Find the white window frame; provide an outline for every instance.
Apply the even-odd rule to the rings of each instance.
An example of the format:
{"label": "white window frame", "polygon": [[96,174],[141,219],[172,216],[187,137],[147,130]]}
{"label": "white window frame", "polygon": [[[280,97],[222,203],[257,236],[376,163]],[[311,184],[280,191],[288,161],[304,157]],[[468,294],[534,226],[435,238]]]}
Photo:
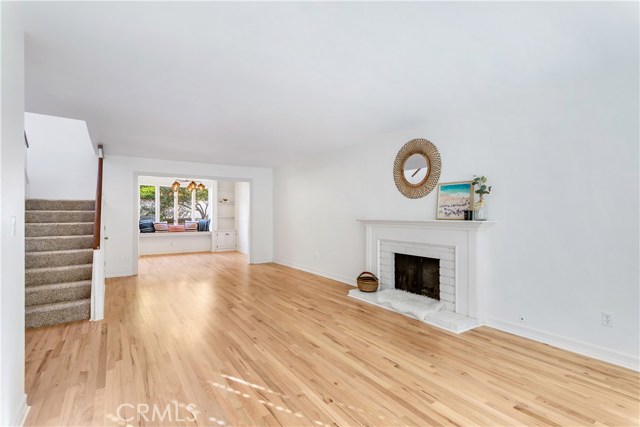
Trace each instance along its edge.
{"label": "white window frame", "polygon": [[[140,186],[151,186],[155,187],[155,222],[160,222],[160,196],[159,187],[171,187],[166,185],[152,184],[139,183],[138,188],[138,216],[140,219]],[[196,190],[191,191],[191,221],[195,221],[196,203]],[[178,208],[178,192],[174,192],[174,206],[173,204],[174,212],[174,225],[179,225],[179,220],[177,216]],[[209,187],[208,198],[208,202],[209,206],[212,206],[212,192]],[[208,219],[212,216],[209,212],[209,217]]]}

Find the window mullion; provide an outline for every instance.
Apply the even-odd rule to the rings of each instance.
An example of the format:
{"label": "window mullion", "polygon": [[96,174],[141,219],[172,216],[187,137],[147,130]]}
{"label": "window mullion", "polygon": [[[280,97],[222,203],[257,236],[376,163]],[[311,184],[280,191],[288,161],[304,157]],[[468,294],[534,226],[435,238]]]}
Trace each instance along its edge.
{"label": "window mullion", "polygon": [[178,209],[179,206],[178,201],[178,191],[174,191],[176,192],[173,192],[174,196],[174,225],[175,225],[179,224],[178,215],[179,210]]}
{"label": "window mullion", "polygon": [[191,220],[194,221],[195,221],[195,213],[196,195],[196,191],[198,190],[193,190],[191,194]]}
{"label": "window mullion", "polygon": [[155,188],[155,222],[159,222],[160,220],[160,189],[159,185],[156,185]]}

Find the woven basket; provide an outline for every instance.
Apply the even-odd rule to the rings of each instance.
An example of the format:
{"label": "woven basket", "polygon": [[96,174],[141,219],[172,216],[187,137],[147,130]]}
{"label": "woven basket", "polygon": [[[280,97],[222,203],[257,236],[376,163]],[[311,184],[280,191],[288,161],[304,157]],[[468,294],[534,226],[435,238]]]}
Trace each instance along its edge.
{"label": "woven basket", "polygon": [[377,277],[373,273],[367,272],[362,272],[357,278],[357,285],[359,290],[363,292],[374,292],[378,289],[379,281]]}

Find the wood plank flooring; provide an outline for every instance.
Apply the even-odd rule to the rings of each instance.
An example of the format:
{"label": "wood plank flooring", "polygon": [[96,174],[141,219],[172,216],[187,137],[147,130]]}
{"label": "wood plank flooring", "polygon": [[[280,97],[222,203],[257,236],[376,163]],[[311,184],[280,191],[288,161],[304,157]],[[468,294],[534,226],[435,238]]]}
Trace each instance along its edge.
{"label": "wood plank flooring", "polygon": [[634,372],[485,327],[457,336],[400,315],[347,297],[347,285],[274,264],[248,266],[244,256],[234,252],[142,257],[138,276],[107,280],[106,319],[100,322],[81,322],[26,331],[26,386],[31,409],[25,425],[196,425],[379,426],[402,425],[429,426],[518,426],[630,426],[639,424],[639,375]]}

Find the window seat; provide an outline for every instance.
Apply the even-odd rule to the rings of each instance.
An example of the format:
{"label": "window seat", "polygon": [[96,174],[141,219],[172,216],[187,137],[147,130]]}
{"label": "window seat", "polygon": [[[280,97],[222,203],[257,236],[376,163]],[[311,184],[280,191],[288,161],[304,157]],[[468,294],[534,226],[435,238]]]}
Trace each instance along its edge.
{"label": "window seat", "polygon": [[213,232],[209,231],[204,231],[200,232],[194,231],[188,232],[167,232],[139,233],[139,242],[138,249],[139,255],[165,254],[195,252],[211,252],[213,245]]}
{"label": "window seat", "polygon": [[200,236],[205,235],[210,236],[214,233],[210,231],[188,231],[190,232],[185,231],[175,232],[170,231],[168,232],[162,232],[142,233],[138,233],[141,238],[153,237],[152,238],[163,236],[163,237],[170,236],[168,237],[183,236]]}

